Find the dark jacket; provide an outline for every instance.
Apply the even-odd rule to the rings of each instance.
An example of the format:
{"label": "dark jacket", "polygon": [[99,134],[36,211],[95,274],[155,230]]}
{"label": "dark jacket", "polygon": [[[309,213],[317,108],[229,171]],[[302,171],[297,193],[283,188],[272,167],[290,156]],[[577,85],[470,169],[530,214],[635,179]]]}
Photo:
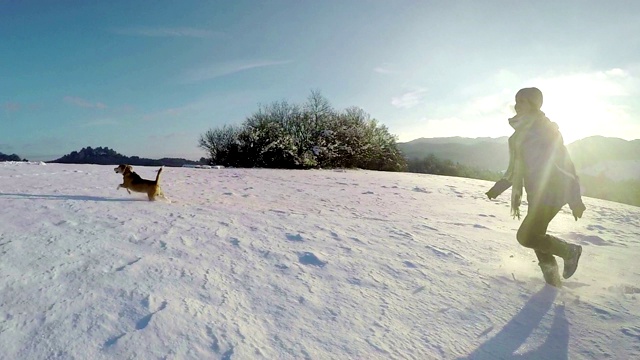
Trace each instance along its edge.
{"label": "dark jacket", "polygon": [[539,204],[558,208],[568,204],[572,209],[582,204],[579,181],[574,165],[564,144],[563,139],[556,124],[544,117],[536,120],[528,132],[523,142],[523,156],[525,165],[524,184],[529,206]]}
{"label": "dark jacket", "polygon": [[[579,179],[576,173],[574,165],[565,146],[557,125],[543,116],[535,120],[522,143],[522,154],[525,166],[524,181],[524,187],[527,194],[528,206],[547,206],[559,208],[568,203],[572,210],[584,208],[581,198]],[[494,198],[507,189],[511,184],[504,179],[498,182],[487,194],[490,198]]]}

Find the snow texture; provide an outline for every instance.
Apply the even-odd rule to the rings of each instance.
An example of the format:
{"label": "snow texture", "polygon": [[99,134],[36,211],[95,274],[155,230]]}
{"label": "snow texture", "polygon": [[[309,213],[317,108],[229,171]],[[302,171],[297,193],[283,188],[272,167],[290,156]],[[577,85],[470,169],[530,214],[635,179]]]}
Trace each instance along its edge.
{"label": "snow texture", "polygon": [[[149,202],[143,194],[115,190],[122,179],[111,166],[22,163],[0,163],[0,359],[549,359],[631,359],[640,357],[640,272],[636,262],[640,255],[640,208],[585,197],[588,210],[577,223],[565,208],[551,224],[549,232],[585,247],[578,272],[559,290],[544,285],[533,251],[518,246],[514,236],[519,222],[509,217],[509,192],[490,202],[483,193],[493,184],[484,181],[437,176],[361,171],[292,171],[272,170],[165,168],[160,182],[170,201]],[[134,167],[143,178],[154,178],[157,168]]]}

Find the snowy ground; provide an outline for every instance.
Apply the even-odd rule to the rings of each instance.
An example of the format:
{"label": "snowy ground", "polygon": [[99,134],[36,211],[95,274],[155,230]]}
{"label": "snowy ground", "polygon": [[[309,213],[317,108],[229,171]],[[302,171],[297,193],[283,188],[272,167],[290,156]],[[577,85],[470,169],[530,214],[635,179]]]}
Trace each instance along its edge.
{"label": "snowy ground", "polygon": [[[492,184],[483,181],[423,175],[352,171],[307,171],[165,168],[160,182],[171,202],[147,202],[145,195],[115,190],[122,178],[109,166],[0,163],[0,359],[387,359],[629,359],[640,356],[640,208],[586,198],[587,212],[577,224],[566,210],[552,222],[549,232],[585,246],[580,268],[560,292],[544,285],[532,251],[519,247],[514,236],[519,222],[509,217],[509,191],[493,202],[482,195]],[[134,169],[145,178],[154,178],[156,168],[140,167]]]}

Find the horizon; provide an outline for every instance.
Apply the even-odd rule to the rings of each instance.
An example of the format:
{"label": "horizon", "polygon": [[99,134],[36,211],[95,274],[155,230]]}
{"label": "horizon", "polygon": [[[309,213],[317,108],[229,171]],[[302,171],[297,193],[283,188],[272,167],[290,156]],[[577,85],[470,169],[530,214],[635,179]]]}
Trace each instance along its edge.
{"label": "horizon", "polygon": [[87,146],[106,146],[126,155],[150,158],[175,157],[198,160],[206,154],[197,147],[198,136],[209,129],[227,124],[240,124],[263,104],[279,101],[302,104],[312,90],[319,90],[337,111],[352,106],[360,107],[405,142],[420,138],[509,136],[512,130],[506,120],[513,115],[513,99],[518,88],[538,86],[544,94],[543,111],[558,124],[567,144],[593,135],[632,140],[640,138],[640,62],[635,45],[640,27],[640,2],[618,6],[593,0],[558,2],[547,0],[535,4],[517,3],[507,9],[500,1],[451,3],[372,0],[365,5],[357,1],[330,1],[303,3],[287,0],[265,3],[245,0],[228,3],[215,3],[154,1],[66,4],[0,1],[0,53],[0,134],[12,134],[0,140],[0,152],[30,159],[54,159]]}
{"label": "horizon", "polygon": [[[14,153],[5,153],[0,151],[1,154],[8,155],[17,155],[23,159],[31,161],[42,161],[46,162],[56,160],[62,157],[70,154],[75,151],[79,151],[85,148],[92,148],[94,149],[100,147],[111,149],[124,156],[129,157],[137,156],[141,158],[146,158],[154,160],[165,158],[174,158],[195,161],[199,161],[202,157],[206,158],[206,154],[204,154],[199,158],[193,158],[178,156],[148,157],[135,154],[129,154],[123,153],[109,146],[97,145],[86,145],[76,149],[72,150],[67,153],[53,156],[49,155],[39,156],[33,156],[30,158],[25,157],[20,154]],[[491,139],[508,138],[508,134],[503,136],[493,137],[476,137],[474,138],[457,136],[439,137],[422,137],[407,141],[402,142],[398,140],[398,144],[404,144],[425,139],[446,139],[450,138],[452,139],[456,138],[469,139]],[[616,137],[604,137],[610,139],[615,139],[627,141],[638,141],[639,139],[631,139],[629,140]],[[572,141],[572,143],[594,137],[603,137],[599,135],[594,135]],[[570,143],[565,143],[566,145],[570,145]]]}

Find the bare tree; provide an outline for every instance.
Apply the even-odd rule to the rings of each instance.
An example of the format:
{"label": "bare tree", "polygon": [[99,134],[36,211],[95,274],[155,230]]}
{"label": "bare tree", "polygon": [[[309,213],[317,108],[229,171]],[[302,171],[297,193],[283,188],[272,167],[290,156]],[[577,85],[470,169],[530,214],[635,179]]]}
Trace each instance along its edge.
{"label": "bare tree", "polygon": [[361,108],[352,107],[340,112],[336,111],[325,97],[316,90],[311,92],[306,102],[301,106],[282,101],[259,107],[239,128],[226,126],[208,131],[200,137],[199,146],[207,151],[213,162],[228,165],[248,167],[308,168],[313,167],[356,167],[383,170],[401,170],[406,166],[402,154],[398,151],[395,136],[389,133],[388,128],[380,124]]}
{"label": "bare tree", "polygon": [[230,149],[238,140],[238,136],[240,129],[231,125],[224,125],[223,127],[219,128],[210,129],[200,136],[198,146],[207,152],[211,163],[220,164],[224,163],[227,159]]}

